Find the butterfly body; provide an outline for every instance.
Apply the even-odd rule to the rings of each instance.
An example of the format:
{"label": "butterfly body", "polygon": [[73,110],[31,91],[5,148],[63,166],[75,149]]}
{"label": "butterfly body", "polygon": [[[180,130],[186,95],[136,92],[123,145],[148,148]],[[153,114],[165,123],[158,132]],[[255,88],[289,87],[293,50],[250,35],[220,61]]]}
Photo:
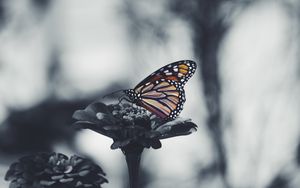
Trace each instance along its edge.
{"label": "butterfly body", "polygon": [[184,86],[189,79],[194,73],[197,67],[195,62],[190,60],[184,60],[182,61],[178,61],[167,65],[159,69],[147,77],[142,81],[133,89],[124,90],[124,92],[131,102],[146,109],[162,119],[175,119],[183,109],[183,105],[186,101],[184,89]]}

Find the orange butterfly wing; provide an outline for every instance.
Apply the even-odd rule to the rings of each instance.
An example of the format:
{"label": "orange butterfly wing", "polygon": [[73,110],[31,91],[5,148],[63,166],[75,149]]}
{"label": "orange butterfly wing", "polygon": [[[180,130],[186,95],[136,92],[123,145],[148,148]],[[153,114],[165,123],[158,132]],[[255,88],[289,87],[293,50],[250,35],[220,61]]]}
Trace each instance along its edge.
{"label": "orange butterfly wing", "polygon": [[143,107],[157,116],[164,119],[175,119],[183,109],[183,105],[185,101],[185,93],[183,88],[185,84],[194,73],[197,67],[195,62],[188,60],[178,61],[165,66],[160,69],[156,71],[146,78],[135,87],[134,91],[136,95],[140,95],[141,99],[136,104]]}

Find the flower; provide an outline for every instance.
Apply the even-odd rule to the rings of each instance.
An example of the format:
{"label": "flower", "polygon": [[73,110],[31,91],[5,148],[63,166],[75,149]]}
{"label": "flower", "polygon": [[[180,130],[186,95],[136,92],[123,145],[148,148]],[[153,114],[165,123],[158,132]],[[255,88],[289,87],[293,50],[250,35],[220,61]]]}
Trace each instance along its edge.
{"label": "flower", "polygon": [[149,112],[141,107],[139,107],[129,103],[122,103],[107,105],[98,101],[89,105],[83,110],[74,111],[73,118],[78,121],[73,124],[78,128],[90,129],[113,139],[113,144],[111,145],[111,149],[115,149],[120,148],[123,152],[126,158],[127,168],[128,166],[129,180],[130,188],[140,188],[138,180],[140,160],[143,149],[152,147],[152,148],[157,149],[161,147],[160,139],[170,138],[176,136],[187,135],[196,130],[197,126],[188,119],[178,118],[172,121],[167,122],[153,115]]}
{"label": "flower", "polygon": [[197,126],[188,119],[178,118],[172,121],[167,122],[153,115],[143,108],[127,103],[113,104],[107,105],[98,101],[89,105],[83,110],[76,110],[72,117],[78,121],[73,124],[78,128],[90,129],[113,139],[114,141],[110,149],[115,149],[120,148],[124,151],[131,148],[132,149],[142,150],[144,148],[151,148],[157,149],[161,147],[160,139],[170,138],[176,136],[187,135],[196,130]]}
{"label": "flower", "polygon": [[101,188],[101,184],[109,182],[104,178],[105,174],[99,166],[95,164],[90,160],[79,157],[74,155],[70,159],[66,156],[62,154],[58,153],[38,153],[36,154],[27,156],[20,158],[18,162],[12,164],[6,174],[5,180],[11,181],[10,187],[15,188],[73,188],[81,188],[85,187],[96,188]]}

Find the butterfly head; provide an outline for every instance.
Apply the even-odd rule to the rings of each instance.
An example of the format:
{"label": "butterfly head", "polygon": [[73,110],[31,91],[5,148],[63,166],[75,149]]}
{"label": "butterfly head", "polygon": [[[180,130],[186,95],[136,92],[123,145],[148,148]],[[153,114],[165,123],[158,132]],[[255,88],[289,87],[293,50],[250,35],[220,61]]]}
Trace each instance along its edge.
{"label": "butterfly head", "polygon": [[129,90],[124,90],[124,92],[128,98],[129,98],[131,102],[136,103],[139,99],[140,98],[133,89],[127,89]]}

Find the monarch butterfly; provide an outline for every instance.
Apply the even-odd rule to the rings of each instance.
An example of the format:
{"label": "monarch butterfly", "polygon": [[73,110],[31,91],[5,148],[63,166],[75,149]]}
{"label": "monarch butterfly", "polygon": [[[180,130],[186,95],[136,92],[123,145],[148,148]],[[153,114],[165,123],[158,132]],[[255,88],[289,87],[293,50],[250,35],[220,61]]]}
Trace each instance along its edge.
{"label": "monarch butterfly", "polygon": [[129,99],[129,101],[148,110],[149,111],[159,117],[166,120],[171,120],[176,118],[183,109],[183,105],[186,100],[185,95],[184,86],[191,77],[195,72],[197,66],[195,62],[190,60],[183,60],[181,61],[173,62],[161,68],[154,72],[143,80],[132,89],[123,90],[123,91]]}

